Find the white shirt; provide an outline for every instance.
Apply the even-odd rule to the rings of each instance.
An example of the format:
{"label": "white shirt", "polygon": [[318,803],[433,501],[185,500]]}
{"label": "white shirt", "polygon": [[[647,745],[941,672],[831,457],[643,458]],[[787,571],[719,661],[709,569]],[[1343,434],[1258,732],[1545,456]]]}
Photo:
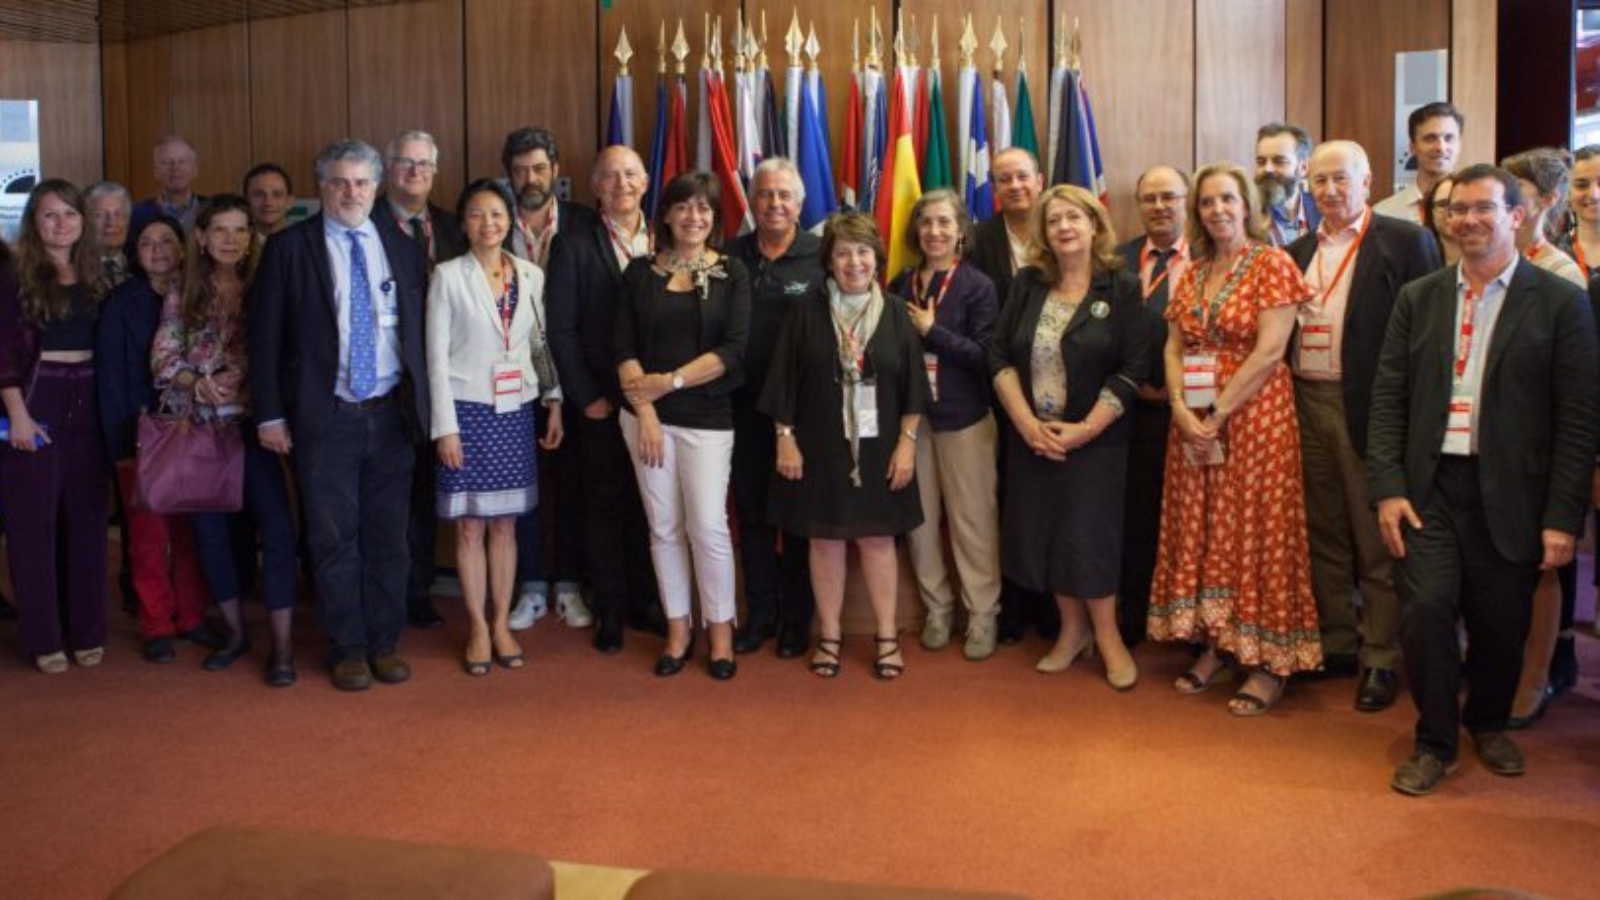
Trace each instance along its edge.
{"label": "white shirt", "polygon": [[1461,393],[1471,394],[1472,412],[1469,420],[1471,453],[1476,454],[1478,449],[1481,415],[1482,375],[1492,341],[1494,330],[1519,258],[1514,255],[1510,263],[1484,286],[1483,295],[1477,299],[1473,322],[1473,336],[1463,374],[1458,383],[1454,377],[1464,304],[1468,283],[1458,263],[1457,268],[1457,296],[1451,334],[1451,359],[1452,394]]}
{"label": "white shirt", "polygon": [[1418,225],[1423,225],[1422,208],[1423,197],[1419,189],[1414,184],[1406,186],[1374,206],[1372,210],[1378,214],[1411,222]]}
{"label": "white shirt", "polygon": [[[378,232],[370,217],[356,231],[360,236],[378,329],[376,352],[376,382],[372,397],[384,396],[398,384],[402,370],[398,306],[398,287],[392,273]],[[339,338],[339,365],[335,386],[335,395],[349,403],[357,400],[349,385],[350,344],[351,244],[348,233],[352,230],[330,217],[325,217],[325,237],[334,282]]]}

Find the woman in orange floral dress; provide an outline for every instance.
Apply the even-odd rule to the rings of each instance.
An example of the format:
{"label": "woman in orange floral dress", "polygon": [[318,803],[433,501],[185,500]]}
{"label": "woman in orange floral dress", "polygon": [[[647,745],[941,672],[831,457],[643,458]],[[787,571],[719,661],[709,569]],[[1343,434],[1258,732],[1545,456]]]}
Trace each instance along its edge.
{"label": "woman in orange floral dress", "polygon": [[1192,262],[1177,286],[1165,316],[1173,323],[1164,355],[1168,381],[1173,387],[1173,432],[1168,451],[1158,556],[1148,627],[1154,640],[1206,641],[1206,650],[1174,685],[1181,694],[1201,693],[1226,669],[1228,657],[1250,671],[1250,677],[1229,703],[1230,712],[1241,717],[1263,714],[1278,700],[1290,673],[1320,668],[1322,655],[1311,588],[1298,434],[1291,380],[1283,359],[1295,321],[1295,307],[1312,293],[1289,256],[1267,245],[1254,186],[1242,168],[1216,163],[1197,174],[1188,223]]}

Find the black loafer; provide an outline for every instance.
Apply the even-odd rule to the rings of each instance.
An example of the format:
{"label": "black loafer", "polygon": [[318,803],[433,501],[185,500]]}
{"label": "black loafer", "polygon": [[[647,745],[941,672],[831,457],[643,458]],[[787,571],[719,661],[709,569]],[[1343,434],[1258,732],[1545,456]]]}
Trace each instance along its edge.
{"label": "black loafer", "polygon": [[794,659],[809,653],[811,642],[808,628],[793,626],[787,626],[780,632],[777,643],[777,656],[782,659]]}
{"label": "black loafer", "polygon": [[742,655],[759,651],[764,642],[776,636],[776,629],[770,623],[760,624],[748,623],[737,631],[734,638],[733,647],[735,653]]}
{"label": "black loafer", "polygon": [[269,664],[265,672],[264,682],[270,687],[282,688],[294,685],[297,680],[297,673],[293,663],[289,662],[283,665]]}
{"label": "black loafer", "polygon": [[232,649],[219,649],[207,656],[202,663],[202,668],[207,671],[221,671],[230,667],[235,661],[249,652],[250,644],[247,639]]}
{"label": "black loafer", "polygon": [[734,678],[737,673],[737,663],[735,659],[710,659],[708,666],[708,671],[712,678],[719,681],[726,681]]}
{"label": "black loafer", "polygon": [[1368,669],[1362,674],[1355,701],[1355,707],[1358,711],[1369,712],[1379,712],[1392,706],[1396,699],[1397,691],[1397,680],[1393,671],[1386,669]]}
{"label": "black loafer", "polygon": [[1510,737],[1503,732],[1487,732],[1473,736],[1474,745],[1480,761],[1493,774],[1509,777],[1522,776],[1525,772],[1525,763],[1522,753]]}
{"label": "black loafer", "polygon": [[1391,786],[1395,791],[1410,796],[1425,796],[1432,793],[1447,775],[1456,769],[1455,761],[1446,762],[1428,753],[1417,753],[1406,760],[1396,770],[1391,781]]}
{"label": "black loafer", "polygon": [[600,624],[596,629],[592,640],[592,644],[596,650],[606,654],[615,654],[622,650],[624,643],[622,622],[618,618],[611,616],[602,617]]}
{"label": "black loafer", "polygon": [[146,642],[142,650],[142,655],[145,660],[152,663],[162,664],[173,663],[176,659],[176,653],[171,639],[166,637],[159,637]]}

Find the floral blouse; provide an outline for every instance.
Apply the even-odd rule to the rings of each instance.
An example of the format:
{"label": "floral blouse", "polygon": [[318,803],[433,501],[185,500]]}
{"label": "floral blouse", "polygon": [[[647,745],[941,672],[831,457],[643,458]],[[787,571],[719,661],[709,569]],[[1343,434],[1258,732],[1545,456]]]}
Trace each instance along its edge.
{"label": "floral blouse", "polygon": [[[245,415],[249,410],[245,320],[243,308],[231,314],[210,316],[204,328],[191,330],[183,318],[181,291],[174,289],[168,293],[163,305],[161,321],[153,343],[151,365],[157,391],[163,395],[163,403],[169,412],[191,415],[199,419],[230,418]],[[169,389],[180,374],[191,371],[198,378],[193,393]]]}

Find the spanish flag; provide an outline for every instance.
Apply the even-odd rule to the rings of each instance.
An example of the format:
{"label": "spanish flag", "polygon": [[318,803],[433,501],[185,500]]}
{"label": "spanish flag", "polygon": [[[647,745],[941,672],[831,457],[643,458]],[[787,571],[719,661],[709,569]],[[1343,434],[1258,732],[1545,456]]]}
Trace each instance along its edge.
{"label": "spanish flag", "polygon": [[884,282],[910,264],[909,252],[903,245],[903,236],[909,225],[911,208],[921,194],[911,122],[911,111],[907,108],[905,84],[905,67],[896,66],[895,83],[889,95],[888,142],[874,211],[880,233],[888,254],[888,264],[879,276]]}

